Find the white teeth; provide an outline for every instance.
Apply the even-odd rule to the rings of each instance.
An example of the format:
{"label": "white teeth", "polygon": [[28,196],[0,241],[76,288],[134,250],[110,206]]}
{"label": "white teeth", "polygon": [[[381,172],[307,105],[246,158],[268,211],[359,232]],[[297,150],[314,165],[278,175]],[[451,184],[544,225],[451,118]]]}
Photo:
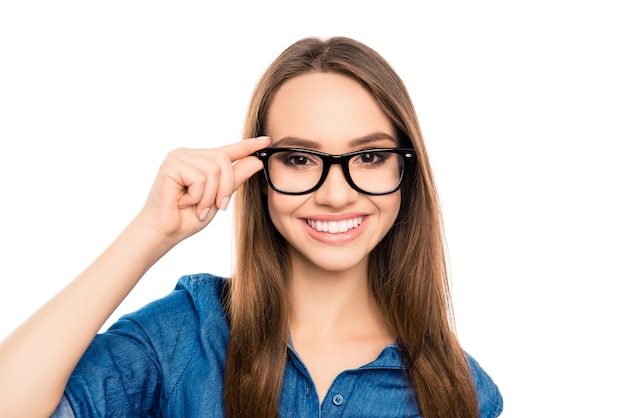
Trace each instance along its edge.
{"label": "white teeth", "polygon": [[357,227],[361,224],[363,220],[362,216],[351,219],[339,221],[316,221],[308,219],[307,224],[312,228],[320,232],[339,233],[347,232],[349,230]]}

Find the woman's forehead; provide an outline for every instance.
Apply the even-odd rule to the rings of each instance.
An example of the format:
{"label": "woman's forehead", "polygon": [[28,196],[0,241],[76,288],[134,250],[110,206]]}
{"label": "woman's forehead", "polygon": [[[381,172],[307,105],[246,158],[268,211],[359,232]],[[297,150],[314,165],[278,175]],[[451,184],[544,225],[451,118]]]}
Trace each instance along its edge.
{"label": "woman's forehead", "polygon": [[347,76],[335,73],[310,73],[289,79],[277,91],[268,112],[266,133],[276,141],[282,138],[297,138],[319,142],[339,142],[353,141],[376,134],[381,137],[386,135],[394,139],[395,133],[392,124],[372,94],[355,80]]}

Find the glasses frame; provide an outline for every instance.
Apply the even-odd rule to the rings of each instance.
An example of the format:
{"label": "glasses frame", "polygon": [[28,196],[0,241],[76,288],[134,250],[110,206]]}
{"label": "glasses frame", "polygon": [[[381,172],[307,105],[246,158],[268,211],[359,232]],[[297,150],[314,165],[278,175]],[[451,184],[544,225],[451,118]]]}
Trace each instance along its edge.
{"label": "glasses frame", "polygon": [[[337,155],[329,154],[317,151],[299,148],[266,148],[255,152],[254,155],[263,162],[265,179],[271,188],[280,193],[288,195],[302,195],[309,194],[319,189],[326,179],[331,166],[337,164],[341,166],[345,180],[356,191],[363,194],[376,196],[390,194],[400,189],[406,171],[406,167],[416,162],[416,150],[405,148],[378,148],[368,149]],[[404,164],[397,186],[392,190],[381,193],[374,193],[366,191],[358,187],[351,178],[349,170],[349,161],[355,156],[376,152],[389,152],[397,154],[402,157]],[[323,163],[322,173],[317,184],[311,188],[302,192],[289,192],[279,189],[272,183],[269,173],[269,160],[272,155],[279,152],[296,152],[310,154],[319,157]]]}

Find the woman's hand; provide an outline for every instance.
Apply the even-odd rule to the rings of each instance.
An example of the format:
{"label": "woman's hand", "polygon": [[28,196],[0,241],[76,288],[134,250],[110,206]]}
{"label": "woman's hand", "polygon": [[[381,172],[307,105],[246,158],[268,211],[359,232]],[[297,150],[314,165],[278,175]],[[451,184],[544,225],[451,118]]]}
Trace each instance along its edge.
{"label": "woman's hand", "polygon": [[145,205],[137,218],[175,244],[203,229],[213,218],[219,209],[225,210],[229,203],[231,196],[240,185],[263,167],[262,161],[249,155],[269,145],[269,137],[260,137],[242,141],[214,149],[177,149],[169,153],[160,168]]}
{"label": "woman's hand", "polygon": [[161,166],[146,203],[140,213],[100,256],[60,292],[37,311],[0,344],[0,416],[49,416],[59,403],[68,380],[77,363],[101,326],[153,264],[178,242],[199,231],[209,223],[219,208],[225,209],[231,196],[240,184],[262,168],[262,162],[249,154],[269,145],[269,138],[255,138],[214,149],[193,150],[179,149],[170,153]]}

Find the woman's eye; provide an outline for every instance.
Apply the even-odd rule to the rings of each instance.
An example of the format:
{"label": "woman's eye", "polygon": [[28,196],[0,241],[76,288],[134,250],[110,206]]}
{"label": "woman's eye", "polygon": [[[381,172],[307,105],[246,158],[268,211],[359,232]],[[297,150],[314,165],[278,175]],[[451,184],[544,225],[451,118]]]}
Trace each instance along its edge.
{"label": "woman's eye", "polygon": [[362,162],[372,162],[376,161],[376,155],[372,153],[364,153],[366,154],[362,154],[361,157]]}
{"label": "woman's eye", "polygon": [[387,158],[387,157],[385,153],[377,153],[371,152],[373,153],[364,153],[359,155],[358,160],[359,163],[368,164],[373,164],[380,163],[384,162]]}
{"label": "woman's eye", "polygon": [[305,156],[294,156],[290,158],[290,160],[291,162],[296,165],[306,165],[309,161],[307,157]]}
{"label": "woman's eye", "polygon": [[307,166],[314,164],[314,161],[308,155],[302,154],[287,154],[281,159],[284,165],[296,167],[300,167]]}

